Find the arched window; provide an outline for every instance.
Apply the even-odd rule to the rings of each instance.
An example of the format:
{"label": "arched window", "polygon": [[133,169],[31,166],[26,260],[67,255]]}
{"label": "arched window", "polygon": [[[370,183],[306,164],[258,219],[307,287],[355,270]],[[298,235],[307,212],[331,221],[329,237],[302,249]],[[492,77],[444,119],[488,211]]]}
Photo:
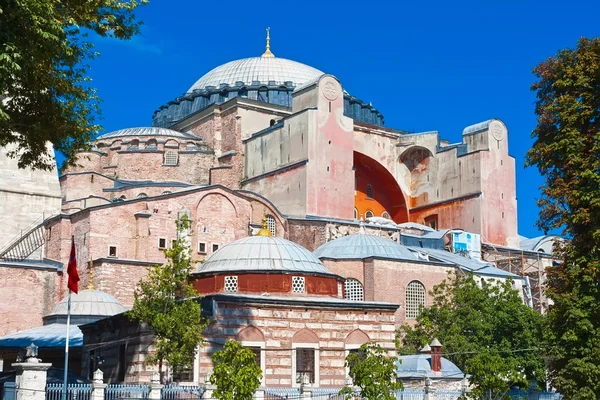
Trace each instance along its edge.
{"label": "arched window", "polygon": [[146,148],[149,149],[156,149],[157,147],[157,143],[156,139],[150,139],[146,141]]}
{"label": "arched window", "polygon": [[386,211],[385,210],[382,214],[382,217],[387,219],[391,219],[390,214]]}
{"label": "arched window", "polygon": [[244,87],[238,91],[238,96],[242,98],[248,98],[248,90]]}
{"label": "arched window", "polygon": [[425,306],[425,289],[422,283],[418,281],[413,281],[408,284],[406,291],[406,302],[405,306],[406,312],[406,320],[415,320],[419,314],[421,307]]}
{"label": "arched window", "polygon": [[366,189],[366,194],[367,198],[373,198],[373,189],[371,184],[367,184]]}
{"label": "arched window", "polygon": [[138,198],[144,198],[148,197],[147,194],[142,192],[143,193],[138,194],[137,197]]}
{"label": "arched window", "polygon": [[366,219],[367,218],[371,218],[374,217],[374,213],[370,210],[367,210],[365,214]]}
{"label": "arched window", "polygon": [[163,195],[167,195],[173,193],[170,191],[165,191],[161,194]]}
{"label": "arched window", "polygon": [[164,165],[172,166],[176,166],[178,163],[178,153],[175,151],[166,151],[164,157]]}
{"label": "arched window", "polygon": [[126,200],[126,196],[125,195],[121,195],[120,198],[122,200]]}
{"label": "arched window", "polygon": [[130,141],[129,150],[137,150],[139,147],[139,140],[135,139]]}
{"label": "arched window", "polygon": [[272,126],[276,124],[276,123],[275,119],[271,119],[270,122],[270,126]]}
{"label": "arched window", "polygon": [[118,157],[119,153],[115,152],[114,152],[111,158],[111,166],[116,166],[118,162]]}
{"label": "arched window", "polygon": [[357,208],[354,208],[354,219],[357,220],[358,218],[358,212]]}
{"label": "arched window", "polygon": [[345,280],[344,285],[344,297],[349,300],[356,301],[364,301],[364,290],[362,285],[359,281],[355,279],[350,278]]}
{"label": "arched window", "polygon": [[276,233],[276,224],[274,216],[268,215],[266,217],[266,222],[267,228],[271,233],[274,237]]}

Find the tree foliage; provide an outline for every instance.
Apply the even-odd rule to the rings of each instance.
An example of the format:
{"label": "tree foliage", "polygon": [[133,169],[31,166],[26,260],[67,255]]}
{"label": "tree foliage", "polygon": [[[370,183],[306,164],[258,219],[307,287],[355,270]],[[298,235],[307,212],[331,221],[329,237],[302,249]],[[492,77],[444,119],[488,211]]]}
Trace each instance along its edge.
{"label": "tree foliage", "polygon": [[541,210],[538,226],[544,230],[560,229],[571,241],[557,246],[555,256],[562,261],[548,270],[547,294],[553,301],[548,313],[549,365],[551,382],[561,393],[572,399],[600,399],[600,38],[590,39],[581,38],[575,49],[562,50],[537,66],[533,72],[539,80],[531,87],[537,94],[536,109],[537,125],[532,134],[535,142],[527,154],[527,164],[537,167],[545,182],[541,189],[542,196],[538,201]]}
{"label": "tree foliage", "polygon": [[91,43],[86,40],[87,32],[94,32],[100,36],[128,39],[138,32],[140,23],[135,20],[134,10],[141,4],[145,4],[148,0],[102,0],[92,1],[34,0],[5,0],[0,3],[0,146],[13,144],[16,149],[8,154],[18,158],[19,167],[28,167],[49,169],[54,167],[54,159],[46,153],[46,142],[51,142],[55,149],[63,153],[69,163],[74,163],[74,155],[77,150],[85,147],[92,136],[100,128],[95,122],[99,113],[97,92],[89,85],[88,67],[85,63],[96,56]]}
{"label": "tree foliage", "polygon": [[203,342],[202,333],[207,324],[201,314],[201,308],[198,302],[198,294],[188,281],[188,277],[192,270],[191,250],[185,234],[190,230],[191,222],[184,214],[177,222],[177,238],[170,249],[164,250],[168,263],[151,268],[147,278],[141,281],[139,289],[134,294],[134,305],[129,315],[132,320],[149,324],[155,336],[155,353],[148,357],[147,363],[159,363],[162,381],[162,362],[167,361],[174,374],[180,373],[183,369],[192,367],[198,345]]}
{"label": "tree foliage", "polygon": [[470,382],[474,387],[473,396],[478,398],[491,394],[495,397],[501,398],[512,385],[528,386],[531,379],[535,379],[540,385],[545,379],[545,365],[538,349],[541,344],[543,325],[542,317],[523,302],[517,291],[512,289],[512,282],[477,282],[473,275],[465,276],[454,275],[432,289],[433,305],[422,310],[414,327],[407,325],[402,326],[397,335],[400,354],[415,354],[426,344],[436,337],[443,343],[442,351],[465,373],[471,375]]}
{"label": "tree foliage", "polygon": [[213,354],[212,358],[214,365],[213,371],[210,377],[210,383],[216,385],[216,389],[212,395],[221,400],[251,400],[255,392],[261,384],[262,374],[261,367],[256,363],[255,354],[252,350],[243,347],[236,341],[231,340],[225,343],[223,350],[218,351]]}
{"label": "tree foliage", "polygon": [[[346,366],[349,370],[349,374],[353,381],[354,386],[360,388],[360,397],[370,400],[375,399],[396,400],[395,391],[403,388],[402,383],[396,380],[396,365],[397,357],[390,357],[387,351],[378,344],[373,342],[369,342],[362,345],[357,352],[351,352],[346,358]],[[349,387],[345,387],[339,393],[347,398],[353,398],[353,390]]]}

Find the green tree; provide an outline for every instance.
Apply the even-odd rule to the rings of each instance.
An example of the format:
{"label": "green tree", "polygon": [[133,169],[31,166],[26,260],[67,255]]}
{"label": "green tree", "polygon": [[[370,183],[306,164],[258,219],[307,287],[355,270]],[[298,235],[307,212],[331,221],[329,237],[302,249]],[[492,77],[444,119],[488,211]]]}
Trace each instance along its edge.
{"label": "green tree", "polygon": [[213,354],[212,358],[214,365],[213,371],[210,377],[210,383],[216,385],[216,389],[212,395],[221,400],[251,400],[255,392],[261,384],[262,374],[261,367],[256,363],[255,354],[252,350],[243,347],[236,341],[230,340],[224,344],[223,350],[218,351]]}
{"label": "green tree", "polygon": [[399,353],[404,354],[415,354],[426,344],[436,337],[443,343],[443,353],[467,374],[471,375],[470,382],[474,387],[473,395],[476,399],[491,395],[495,398],[503,398],[511,385],[528,386],[530,380],[535,379],[540,384],[545,381],[545,366],[539,350],[542,338],[543,324],[542,316],[524,304],[518,292],[512,288],[512,282],[477,282],[473,276],[460,276],[455,274],[432,289],[433,304],[421,311],[415,326],[403,325],[398,332]]}
{"label": "green tree", "polygon": [[[362,345],[358,351],[349,353],[346,359],[346,366],[349,370],[349,374],[353,381],[354,386],[360,388],[360,396],[369,400],[375,399],[396,400],[395,391],[403,388],[402,382],[396,380],[396,365],[397,357],[390,357],[387,351],[378,344],[373,342],[369,342]],[[338,393],[349,399],[353,398],[353,392],[351,387],[345,387]]]}
{"label": "green tree", "polygon": [[85,1],[41,0],[5,0],[0,3],[0,146],[15,144],[18,149],[8,154],[18,158],[19,167],[28,167],[48,169],[54,167],[54,161],[46,152],[46,141],[52,142],[55,149],[63,153],[69,163],[73,163],[75,152],[84,147],[100,127],[94,122],[99,114],[98,99],[95,89],[91,87],[86,62],[98,55],[93,50],[93,46],[86,38],[89,31],[102,36],[128,40],[139,31],[140,23],[135,20],[134,10],[141,4],[145,4],[148,0],[107,0]]}
{"label": "green tree", "polygon": [[201,309],[198,299],[198,294],[188,280],[188,276],[192,271],[191,249],[187,241],[186,233],[191,229],[191,221],[184,215],[177,220],[177,238],[174,242],[172,248],[164,250],[168,263],[151,268],[147,278],[140,281],[140,286],[134,295],[134,305],[128,316],[133,320],[151,325],[155,338],[155,352],[147,358],[147,363],[158,363],[161,378],[163,382],[162,363],[167,362],[175,374],[192,367],[198,345],[203,341],[202,332],[208,324],[201,315]]}
{"label": "green tree", "polygon": [[562,262],[548,269],[547,295],[554,301],[548,312],[549,374],[552,385],[569,399],[600,399],[600,38],[589,39],[581,38],[575,49],[562,50],[537,66],[533,72],[539,80],[533,84],[532,90],[536,91],[537,99],[535,111],[538,118],[536,127],[533,131],[534,144],[527,154],[527,165],[536,166],[545,180],[538,204],[542,208],[537,225],[546,232],[559,228],[570,241],[556,246],[555,257]]}

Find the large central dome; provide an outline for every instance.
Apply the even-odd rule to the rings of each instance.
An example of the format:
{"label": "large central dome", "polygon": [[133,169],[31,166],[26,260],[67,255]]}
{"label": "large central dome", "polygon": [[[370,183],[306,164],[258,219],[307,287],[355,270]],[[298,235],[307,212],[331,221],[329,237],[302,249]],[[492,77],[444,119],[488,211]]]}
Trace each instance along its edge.
{"label": "large central dome", "polygon": [[239,81],[246,85],[250,85],[254,82],[259,82],[266,85],[270,82],[275,82],[276,85],[282,85],[286,82],[292,82],[294,86],[298,87],[322,75],[322,71],[301,63],[283,58],[269,57],[253,57],[232,61],[219,66],[210,71],[199,79],[188,91],[188,93],[211,86],[218,88],[221,84],[227,84],[230,86],[238,86]]}

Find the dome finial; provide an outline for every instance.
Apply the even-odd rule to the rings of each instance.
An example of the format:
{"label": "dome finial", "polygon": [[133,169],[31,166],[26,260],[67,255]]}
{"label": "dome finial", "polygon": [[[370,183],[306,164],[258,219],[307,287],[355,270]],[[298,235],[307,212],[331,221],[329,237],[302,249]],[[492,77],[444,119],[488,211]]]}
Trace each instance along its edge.
{"label": "dome finial", "polygon": [[267,27],[266,30],[267,34],[266,39],[266,50],[261,57],[266,58],[273,58],[275,57],[273,53],[271,52],[270,47],[270,27]]}
{"label": "dome finial", "polygon": [[263,214],[262,223],[262,228],[258,231],[257,236],[268,236],[268,237],[272,236],[272,235],[271,231],[267,228],[267,222],[266,209]]}

